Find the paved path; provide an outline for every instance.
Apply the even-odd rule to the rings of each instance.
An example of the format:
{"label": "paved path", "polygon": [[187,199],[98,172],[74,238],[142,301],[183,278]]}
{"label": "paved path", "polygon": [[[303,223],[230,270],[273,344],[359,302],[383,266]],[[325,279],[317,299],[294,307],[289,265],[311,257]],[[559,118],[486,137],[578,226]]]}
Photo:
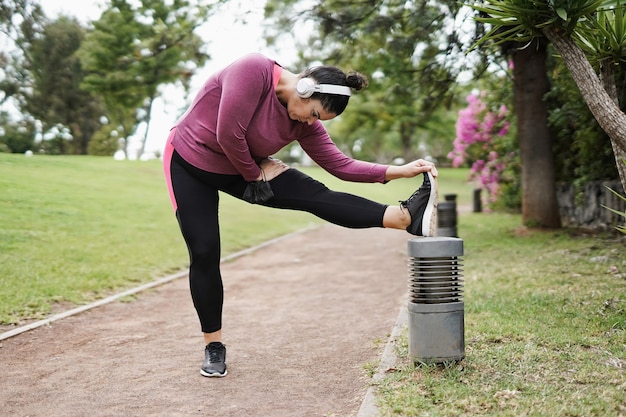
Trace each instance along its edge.
{"label": "paved path", "polygon": [[205,378],[198,373],[203,356],[203,345],[185,277],[140,294],[131,301],[118,301],[22,334],[0,342],[0,414],[10,416],[269,416],[357,416],[371,381],[363,367],[366,363],[378,363],[406,295],[406,243],[410,236],[404,232],[380,229],[352,230],[328,225],[292,236],[222,265],[226,296],[224,316],[224,341],[228,347],[229,376],[221,379]]}

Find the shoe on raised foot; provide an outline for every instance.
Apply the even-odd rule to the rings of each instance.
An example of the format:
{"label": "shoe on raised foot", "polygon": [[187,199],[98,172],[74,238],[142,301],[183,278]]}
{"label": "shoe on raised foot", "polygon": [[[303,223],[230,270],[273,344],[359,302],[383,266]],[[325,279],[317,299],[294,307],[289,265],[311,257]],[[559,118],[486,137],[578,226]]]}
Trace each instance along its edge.
{"label": "shoe on raised foot", "polygon": [[410,233],[418,236],[431,237],[436,235],[437,225],[437,214],[438,186],[436,180],[430,172],[424,172],[424,181],[421,187],[417,190],[405,201],[400,201],[401,208],[405,208],[409,211],[411,218],[411,224],[405,229]]}
{"label": "shoe on raised foot", "polygon": [[205,346],[205,358],[200,371],[201,375],[208,377],[223,377],[227,375],[226,356],[226,346],[219,342],[212,342]]}

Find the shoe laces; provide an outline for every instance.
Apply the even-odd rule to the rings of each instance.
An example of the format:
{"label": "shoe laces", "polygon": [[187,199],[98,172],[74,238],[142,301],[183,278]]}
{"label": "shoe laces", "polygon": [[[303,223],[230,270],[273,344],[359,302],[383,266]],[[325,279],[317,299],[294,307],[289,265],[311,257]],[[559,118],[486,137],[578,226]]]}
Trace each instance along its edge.
{"label": "shoe laces", "polygon": [[419,195],[421,191],[424,187],[426,185],[430,186],[430,181],[426,173],[424,173],[424,182],[408,199],[404,200],[399,200],[401,209],[402,209],[402,207],[408,208],[408,205]]}
{"label": "shoe laces", "polygon": [[418,188],[408,199],[404,200],[399,200],[401,210],[403,210],[403,207],[408,209],[408,205],[420,194],[420,192]]}
{"label": "shoe laces", "polygon": [[210,363],[214,363],[221,362],[222,358],[223,346],[209,346],[208,351],[209,357],[209,361]]}

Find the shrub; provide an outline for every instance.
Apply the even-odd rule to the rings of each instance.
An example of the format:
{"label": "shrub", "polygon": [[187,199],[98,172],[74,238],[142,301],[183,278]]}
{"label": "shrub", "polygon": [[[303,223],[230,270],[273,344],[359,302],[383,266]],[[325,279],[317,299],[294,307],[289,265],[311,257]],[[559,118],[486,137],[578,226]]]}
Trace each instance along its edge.
{"label": "shrub", "polygon": [[500,205],[504,207],[518,206],[520,199],[514,197],[519,194],[518,180],[519,176],[519,165],[516,147],[510,134],[510,116],[508,108],[504,105],[496,106],[492,110],[486,102],[487,95],[484,91],[479,94],[471,94],[467,97],[468,107],[459,111],[456,126],[456,137],[453,143],[455,148],[447,155],[455,168],[465,164],[471,168],[470,180],[475,182],[478,188],[485,191],[486,203],[492,207],[501,198]]}

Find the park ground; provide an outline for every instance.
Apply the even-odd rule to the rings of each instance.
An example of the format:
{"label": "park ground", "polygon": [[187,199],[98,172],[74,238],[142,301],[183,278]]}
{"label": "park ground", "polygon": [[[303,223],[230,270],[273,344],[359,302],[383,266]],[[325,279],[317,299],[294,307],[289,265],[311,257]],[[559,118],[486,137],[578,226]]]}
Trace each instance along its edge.
{"label": "park ground", "polygon": [[225,286],[224,333],[229,371],[226,378],[204,378],[199,372],[204,346],[185,277],[129,297],[9,338],[0,342],[0,400],[3,415],[20,416],[266,416],[356,416],[371,384],[371,372],[377,365],[399,312],[406,301],[407,284],[406,251],[409,236],[406,232],[383,229],[351,230],[329,225],[290,235],[221,265]]}

